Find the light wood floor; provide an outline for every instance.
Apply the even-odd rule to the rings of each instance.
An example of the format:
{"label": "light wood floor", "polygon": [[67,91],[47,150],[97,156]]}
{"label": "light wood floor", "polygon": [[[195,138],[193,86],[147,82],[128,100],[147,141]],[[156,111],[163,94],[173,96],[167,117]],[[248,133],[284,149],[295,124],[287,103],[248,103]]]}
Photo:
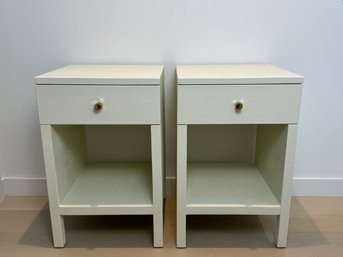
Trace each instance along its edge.
{"label": "light wood floor", "polygon": [[293,199],[288,245],[286,249],[275,249],[272,239],[272,231],[274,227],[275,218],[268,216],[259,217],[255,216],[192,216],[187,219],[187,249],[175,249],[175,199],[167,199],[166,204],[164,248],[156,249],[152,248],[152,221],[150,216],[110,216],[66,217],[67,246],[62,249],[54,249],[52,244],[49,215],[47,208],[47,199],[43,197],[7,197],[0,205],[0,257],[23,256],[48,257],[61,256],[98,256],[114,256],[126,257],[137,256],[142,257],[149,256],[194,256],[199,257],[240,256],[244,257],[257,256],[280,256],[343,257],[343,198],[325,197],[298,197]]}

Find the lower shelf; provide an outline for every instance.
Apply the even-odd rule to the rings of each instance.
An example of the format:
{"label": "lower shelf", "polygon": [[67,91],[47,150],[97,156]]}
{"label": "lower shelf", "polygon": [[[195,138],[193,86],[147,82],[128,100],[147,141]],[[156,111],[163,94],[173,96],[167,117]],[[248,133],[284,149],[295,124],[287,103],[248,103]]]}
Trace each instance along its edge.
{"label": "lower shelf", "polygon": [[60,215],[95,215],[118,214],[152,214],[152,175],[151,164],[92,164],[86,166],[84,170],[80,172],[80,174],[64,198],[59,206]]}
{"label": "lower shelf", "polygon": [[187,214],[254,214],[259,215],[280,214],[280,205],[274,196],[272,192],[255,165],[251,164],[212,163],[189,163],[187,169],[187,201],[186,210]]}

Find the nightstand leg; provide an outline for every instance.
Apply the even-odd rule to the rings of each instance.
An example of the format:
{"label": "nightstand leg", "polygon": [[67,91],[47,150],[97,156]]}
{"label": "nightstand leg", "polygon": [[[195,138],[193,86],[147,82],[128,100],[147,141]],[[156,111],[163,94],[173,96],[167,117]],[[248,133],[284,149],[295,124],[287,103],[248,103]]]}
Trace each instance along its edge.
{"label": "nightstand leg", "polygon": [[289,219],[289,211],[288,213],[284,213],[280,215],[277,216],[277,223],[275,237],[275,243],[278,248],[282,248],[286,247],[288,233]]}
{"label": "nightstand leg", "polygon": [[54,247],[59,248],[64,246],[66,242],[65,232],[64,225],[64,220],[63,216],[57,215],[52,214],[52,212],[49,214],[51,215],[52,231],[53,235]]}
{"label": "nightstand leg", "polygon": [[177,233],[176,244],[177,248],[186,248],[186,216],[184,212],[179,209],[181,209],[178,205],[177,210],[177,229],[176,227]]}
{"label": "nightstand leg", "polygon": [[178,125],[177,128],[177,217],[177,221],[176,246],[179,248],[186,248],[186,202],[187,168],[187,125]]}
{"label": "nightstand leg", "polygon": [[59,192],[57,184],[56,172],[54,155],[53,148],[51,126],[49,125],[40,125],[41,130],[42,142],[44,156],[44,160],[47,180],[47,184],[49,199],[50,214],[51,218],[53,238],[55,248],[56,247],[64,247],[66,241],[63,216],[58,215],[58,205],[60,201],[59,198]]}
{"label": "nightstand leg", "polygon": [[154,235],[154,247],[163,247],[163,164],[162,160],[163,156],[162,145],[162,129],[161,125],[151,125],[151,135],[152,167],[153,199],[154,213],[153,217]]}
{"label": "nightstand leg", "polygon": [[281,248],[286,247],[288,232],[290,212],[291,203],[292,185],[293,174],[295,153],[296,147],[297,129],[297,125],[287,125],[287,138],[285,158],[284,165],[284,171],[282,191],[281,208],[281,212],[277,219],[277,227],[275,235],[275,240],[276,246]]}
{"label": "nightstand leg", "polygon": [[154,247],[163,247],[163,217],[162,210],[157,214],[156,212],[153,216],[153,233]]}

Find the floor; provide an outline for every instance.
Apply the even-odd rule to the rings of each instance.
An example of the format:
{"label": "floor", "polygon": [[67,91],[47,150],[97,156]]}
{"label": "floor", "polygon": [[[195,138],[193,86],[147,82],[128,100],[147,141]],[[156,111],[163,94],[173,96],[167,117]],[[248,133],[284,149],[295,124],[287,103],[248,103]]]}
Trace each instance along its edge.
{"label": "floor", "polygon": [[284,249],[278,249],[274,247],[272,233],[276,217],[268,216],[191,216],[187,218],[187,249],[175,249],[175,199],[166,199],[165,231],[164,248],[152,249],[152,220],[150,216],[102,216],[66,217],[66,227],[67,243],[64,249],[54,249],[52,244],[49,215],[46,197],[7,197],[0,205],[0,257],[23,256],[48,257],[61,256],[97,256],[126,257],[137,256],[142,257],[149,256],[178,256],[217,257],[221,256],[230,257],[271,256],[276,257],[280,256],[343,257],[343,198],[327,197],[299,197],[293,198],[288,243],[288,247]]}

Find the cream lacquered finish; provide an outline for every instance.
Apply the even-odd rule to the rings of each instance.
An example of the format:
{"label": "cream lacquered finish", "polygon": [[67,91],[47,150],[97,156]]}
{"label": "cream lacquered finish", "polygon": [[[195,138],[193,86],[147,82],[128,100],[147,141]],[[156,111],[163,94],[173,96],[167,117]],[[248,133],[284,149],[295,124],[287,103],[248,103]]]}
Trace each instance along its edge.
{"label": "cream lacquered finish", "polygon": [[[163,129],[163,66],[159,65],[72,65],[42,75],[35,78],[45,165],[47,180],[54,246],[63,247],[66,242],[63,219],[64,215],[152,215],[154,230],[153,243],[155,247],[163,247],[163,174],[164,170]],[[134,140],[127,134],[136,132],[144,138],[133,136]]]}
{"label": "cream lacquered finish", "polygon": [[303,77],[271,65],[260,64],[238,65],[182,65],[177,67],[178,92],[177,131],[177,247],[186,247],[186,215],[218,215],[277,215],[277,230],[275,234],[276,247],[285,247],[287,239],[292,177]]}
{"label": "cream lacquered finish", "polygon": [[[234,124],[289,123],[298,123],[299,111],[301,92],[301,87],[296,84],[275,85],[270,85],[186,85],[178,87],[178,124]],[[238,113],[235,109],[235,102],[241,101],[243,105],[242,111]]]}
{"label": "cream lacquered finish", "polygon": [[[120,85],[116,86],[90,85],[59,85],[36,85],[40,119],[41,124],[160,124],[161,109],[159,108],[160,104],[160,88],[157,86],[127,86]],[[99,112],[94,112],[93,108],[95,103],[99,101],[103,104],[103,109]]]}

